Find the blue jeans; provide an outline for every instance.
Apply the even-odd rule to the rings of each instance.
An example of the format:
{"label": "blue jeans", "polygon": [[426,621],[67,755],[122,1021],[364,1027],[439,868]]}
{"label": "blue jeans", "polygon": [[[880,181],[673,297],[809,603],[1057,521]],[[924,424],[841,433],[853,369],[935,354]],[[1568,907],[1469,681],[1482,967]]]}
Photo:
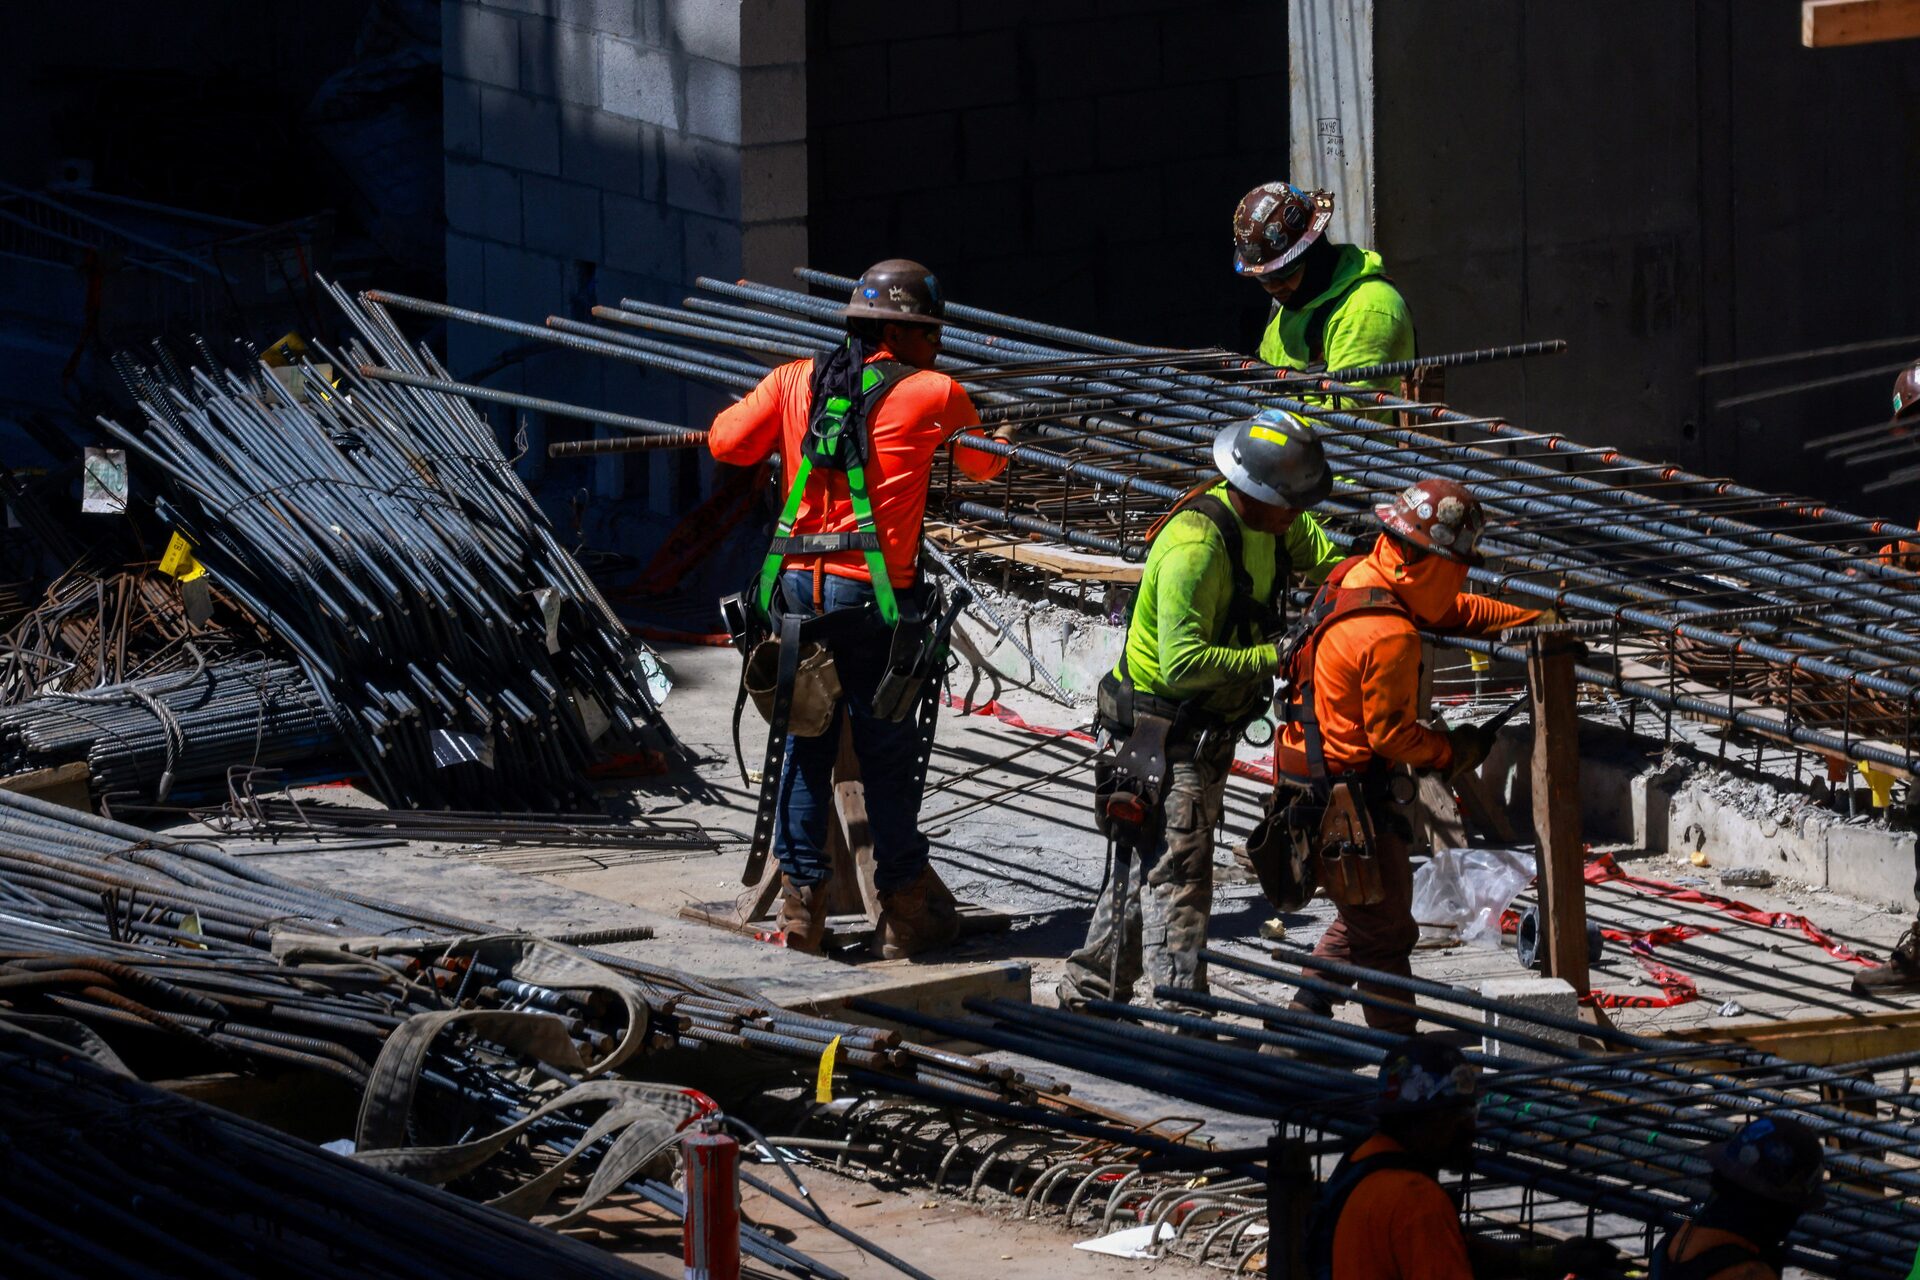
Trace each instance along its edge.
{"label": "blue jeans", "polygon": [[[877,719],[871,703],[890,656],[891,632],[874,616],[870,624],[835,637],[832,648],[843,695],[826,732],[816,737],[788,737],[780,779],[773,851],[786,875],[797,886],[823,883],[831,869],[825,846],[834,802],[832,772],[838,753],[843,717],[851,717],[852,747],[860,766],[875,863],[875,883],[880,893],[893,893],[910,885],[927,865],[929,844],[917,825],[921,789],[914,784],[922,742],[913,715],[898,723]],[[873,603],[871,584],[829,574],[824,577],[823,600],[827,611]],[[788,609],[813,618],[813,575],[808,572],[786,572],[780,582]]]}

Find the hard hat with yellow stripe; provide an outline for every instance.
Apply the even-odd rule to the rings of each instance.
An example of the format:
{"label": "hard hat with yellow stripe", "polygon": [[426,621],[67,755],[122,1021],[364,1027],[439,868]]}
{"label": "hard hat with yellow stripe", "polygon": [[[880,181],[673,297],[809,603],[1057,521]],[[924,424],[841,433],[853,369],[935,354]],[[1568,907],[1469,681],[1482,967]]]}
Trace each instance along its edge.
{"label": "hard hat with yellow stripe", "polygon": [[1233,488],[1268,505],[1300,509],[1313,507],[1328,498],[1333,485],[1333,476],[1313,427],[1305,419],[1271,408],[1250,419],[1232,423],[1221,430],[1214,441],[1213,456],[1217,467]]}

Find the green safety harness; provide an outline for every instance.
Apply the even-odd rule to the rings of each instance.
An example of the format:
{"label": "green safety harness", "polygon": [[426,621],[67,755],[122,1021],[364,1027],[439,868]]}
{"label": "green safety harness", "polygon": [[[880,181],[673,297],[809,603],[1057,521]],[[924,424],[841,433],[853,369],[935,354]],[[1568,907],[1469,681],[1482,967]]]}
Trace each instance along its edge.
{"label": "green safety harness", "polygon": [[[810,422],[795,476],[758,578],[754,599],[761,616],[770,620],[779,573],[787,555],[827,554],[859,549],[863,553],[873,585],[876,606],[882,621],[891,627],[899,622],[899,608],[884,559],[864,474],[870,438],[866,426],[879,403],[898,381],[898,373],[907,367],[897,361],[881,360],[864,365],[857,402],[844,396],[829,396]],[[816,467],[845,474],[857,532],[796,535],[791,534],[807,485]]]}
{"label": "green safety harness", "polygon": [[[928,635],[942,640],[951,620],[921,636],[919,645],[902,633],[900,604],[885,562],[865,475],[871,446],[869,423],[884,397],[913,370],[901,362],[885,358],[859,364],[857,394],[832,394],[827,385],[839,361],[862,362],[865,355],[856,341],[847,346],[816,363],[812,413],[793,480],[765,558],[750,590],[751,615],[744,621],[750,635],[778,637],[778,667],[755,822],[743,884],[757,883],[771,848],[795,682],[803,646],[816,639],[824,641],[866,616],[864,609],[836,610],[808,620],[775,607],[781,570],[788,556],[862,552],[868,568],[879,618],[895,635],[895,650],[925,649]],[[793,534],[802,498],[816,470],[844,473],[857,528],[853,532]],[[915,696],[924,685],[908,682],[912,690],[902,701],[917,704],[924,739],[920,775],[922,784],[936,701]],[[739,751],[739,719],[746,695],[744,671],[734,717],[736,755]],[[915,654],[924,668],[931,654]],[[896,661],[911,662],[911,657],[895,652]],[[741,644],[743,654],[751,652],[752,640]]]}

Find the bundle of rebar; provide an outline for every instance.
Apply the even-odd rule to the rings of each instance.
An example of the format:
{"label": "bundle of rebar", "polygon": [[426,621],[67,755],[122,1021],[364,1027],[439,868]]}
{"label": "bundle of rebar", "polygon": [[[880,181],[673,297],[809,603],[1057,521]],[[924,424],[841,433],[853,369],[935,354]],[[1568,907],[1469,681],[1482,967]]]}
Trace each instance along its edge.
{"label": "bundle of rebar", "polygon": [[[486,424],[458,401],[368,381],[335,391],[312,365],[303,381],[279,382],[260,367],[216,368],[203,343],[192,363],[169,359],[150,367],[124,355],[118,363],[143,416],[134,426],[100,421],[160,483],[155,509],[190,544],[192,558],[293,652],[377,794],[392,804],[511,808],[578,807],[592,799],[586,771],[602,747],[637,748],[643,728],[659,722],[647,689],[648,659],[607,607],[518,478]],[[431,373],[382,314],[334,293],[356,338],[352,357]]]}
{"label": "bundle of rebar", "polygon": [[[961,436],[957,446],[1005,455],[1010,464],[996,481],[972,482],[952,468],[936,479],[929,512],[980,546],[1036,539],[1138,562],[1148,529],[1212,471],[1210,442],[1221,425],[1271,407],[1313,420],[1327,445],[1337,484],[1320,513],[1338,543],[1362,553],[1371,543],[1373,505],[1424,476],[1461,480],[1488,503],[1492,516],[1476,587],[1597,624],[1591,644],[1610,658],[1582,666],[1581,678],[1654,707],[1670,729],[1674,715],[1703,720],[1803,751],[1910,774],[1915,740],[1912,709],[1920,693],[1920,577],[1880,548],[1914,536],[1914,527],[1837,510],[1813,498],[1765,492],[1540,431],[1375,389],[1376,369],[1336,370],[1341,378],[1279,370],[1231,352],[1159,349],[950,303],[940,366],[966,386],[984,417],[1022,421],[1025,437],[1014,445]],[[381,305],[502,330],[744,393],[776,362],[813,355],[842,340],[838,310],[852,280],[802,268],[803,281],[836,297],[705,278],[678,309],[630,299],[594,310],[597,325],[553,315],[543,326],[384,293],[367,295]],[[689,426],[631,421],[599,426],[685,445]],[[493,392],[456,383],[442,388],[485,402]]]}
{"label": "bundle of rebar", "polygon": [[237,1115],[142,1083],[39,1031],[56,1030],[42,1021],[25,1030],[0,1015],[0,1127],[6,1134],[7,1159],[0,1161],[0,1216],[16,1273],[56,1278],[117,1275],[236,1279],[270,1272],[303,1276],[411,1280],[430,1275],[513,1278],[546,1275],[641,1280],[662,1274],[618,1259],[595,1247],[424,1184],[367,1167]]}
{"label": "bundle of rebar", "polygon": [[85,760],[95,794],[112,800],[165,802],[177,787],[188,793],[214,786],[223,791],[228,770],[236,766],[274,767],[293,763],[315,768],[340,755],[340,740],[333,718],[300,669],[290,662],[256,658],[197,664],[186,671],[45,696],[0,710],[0,775]]}

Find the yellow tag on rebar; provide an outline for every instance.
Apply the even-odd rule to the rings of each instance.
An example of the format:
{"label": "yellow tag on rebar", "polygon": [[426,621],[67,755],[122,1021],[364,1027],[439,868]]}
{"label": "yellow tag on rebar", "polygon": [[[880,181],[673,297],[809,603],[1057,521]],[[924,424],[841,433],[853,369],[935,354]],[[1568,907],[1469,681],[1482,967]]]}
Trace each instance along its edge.
{"label": "yellow tag on rebar", "polygon": [[1860,762],[1857,766],[1868,782],[1870,788],[1873,808],[1884,809],[1890,807],[1892,786],[1896,780],[1895,776],[1875,768],[1864,762]]}
{"label": "yellow tag on rebar", "polygon": [[1268,426],[1256,424],[1249,428],[1249,435],[1255,438],[1281,445],[1286,445],[1291,437],[1284,433]]}
{"label": "yellow tag on rebar", "polygon": [[822,1104],[830,1104],[833,1100],[832,1081],[842,1037],[836,1035],[830,1042],[820,1057],[816,1085],[816,1102]]}
{"label": "yellow tag on rebar", "polygon": [[1468,656],[1470,669],[1477,673],[1483,673],[1491,669],[1491,658],[1487,654],[1470,650]]}
{"label": "yellow tag on rebar", "polygon": [[158,565],[160,572],[183,581],[192,581],[205,573],[205,569],[193,556],[191,543],[176,531],[171,536]]}

